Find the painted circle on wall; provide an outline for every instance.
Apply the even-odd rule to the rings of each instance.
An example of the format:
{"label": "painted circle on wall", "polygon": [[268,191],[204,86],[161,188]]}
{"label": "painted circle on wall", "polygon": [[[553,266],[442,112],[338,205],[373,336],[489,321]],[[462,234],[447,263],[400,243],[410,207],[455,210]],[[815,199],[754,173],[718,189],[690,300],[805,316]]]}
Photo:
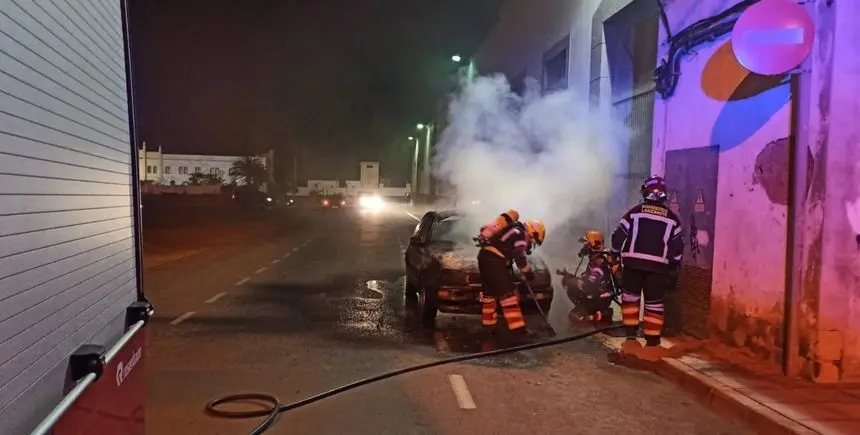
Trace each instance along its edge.
{"label": "painted circle on wall", "polygon": [[797,67],[808,57],[812,50],[815,30],[812,18],[802,6],[791,0],[764,0],[748,8],[735,23],[732,34],[732,42],[734,54],[740,64],[749,71],[763,75],[775,75],[785,73]]}

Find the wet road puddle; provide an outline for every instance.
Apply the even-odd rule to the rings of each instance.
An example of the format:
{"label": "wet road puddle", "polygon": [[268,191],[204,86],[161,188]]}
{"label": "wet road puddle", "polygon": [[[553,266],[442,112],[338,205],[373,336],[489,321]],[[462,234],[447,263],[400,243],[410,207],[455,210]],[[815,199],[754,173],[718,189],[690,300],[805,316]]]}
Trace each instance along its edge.
{"label": "wet road puddle", "polygon": [[[277,303],[283,311],[277,314],[293,321],[290,325],[280,326],[279,330],[312,328],[350,346],[394,346],[408,352],[420,349],[436,351],[442,357],[451,355],[484,352],[511,347],[516,345],[505,339],[505,334],[490,334],[482,327],[479,315],[461,315],[439,314],[434,328],[421,327],[416,320],[414,307],[405,303],[404,290],[405,282],[402,276],[396,278],[367,274],[337,276],[322,283],[271,283],[267,285],[257,285],[259,302],[268,304]],[[468,363],[488,366],[524,368],[537,366],[539,361],[530,350],[474,360]],[[542,334],[536,334],[525,342],[517,340],[516,344],[524,344],[546,339]],[[540,320],[527,317],[529,325],[539,326]],[[359,278],[363,275],[376,279]]]}
{"label": "wet road puddle", "polygon": [[[536,342],[545,338],[540,335],[536,335],[525,341],[512,342],[506,339],[506,334],[491,334],[481,325],[479,316],[469,316],[459,315],[455,316],[441,315],[437,319],[436,327],[431,330],[427,329],[420,329],[412,330],[412,336],[420,343],[425,345],[430,344],[439,352],[445,354],[469,354],[499,350],[524,344]],[[539,365],[539,360],[532,351],[521,351],[506,354],[482,358],[470,361],[465,363],[485,366],[500,367],[529,368]]]}

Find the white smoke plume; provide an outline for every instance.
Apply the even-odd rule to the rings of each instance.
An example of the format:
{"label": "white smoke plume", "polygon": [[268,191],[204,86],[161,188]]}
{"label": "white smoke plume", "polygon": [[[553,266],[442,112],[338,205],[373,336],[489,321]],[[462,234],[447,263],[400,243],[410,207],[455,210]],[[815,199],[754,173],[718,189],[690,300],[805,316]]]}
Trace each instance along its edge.
{"label": "white smoke plume", "polygon": [[627,135],[626,127],[614,120],[609,114],[590,109],[588,97],[564,91],[544,95],[532,85],[523,98],[512,92],[504,76],[478,77],[451,100],[448,124],[439,139],[434,160],[434,175],[444,184],[449,185],[457,208],[477,221],[487,221],[507,209],[516,208],[524,219],[542,219],[547,227],[547,243],[563,238],[568,250],[576,251],[569,236],[562,231],[573,223],[602,230],[606,220],[594,221],[594,213],[604,216],[606,200],[612,195],[621,155],[620,140]]}

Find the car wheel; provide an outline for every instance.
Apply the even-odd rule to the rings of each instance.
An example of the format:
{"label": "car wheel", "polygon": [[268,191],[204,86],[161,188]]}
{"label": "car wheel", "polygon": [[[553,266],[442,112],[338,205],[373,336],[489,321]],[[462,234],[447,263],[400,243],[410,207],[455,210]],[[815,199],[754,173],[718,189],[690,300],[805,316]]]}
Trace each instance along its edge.
{"label": "car wheel", "polygon": [[426,327],[434,327],[438,311],[438,301],[436,292],[423,286],[418,295],[418,303],[419,313],[422,325]]}

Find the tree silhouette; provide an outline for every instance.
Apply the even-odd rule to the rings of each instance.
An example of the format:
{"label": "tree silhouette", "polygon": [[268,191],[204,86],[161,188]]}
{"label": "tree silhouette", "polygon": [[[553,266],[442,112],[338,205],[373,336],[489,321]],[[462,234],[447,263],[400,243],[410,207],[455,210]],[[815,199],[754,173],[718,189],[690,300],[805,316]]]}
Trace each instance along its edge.
{"label": "tree silhouette", "polygon": [[230,170],[230,175],[233,181],[237,182],[241,181],[241,184],[257,187],[264,183],[268,177],[268,173],[264,165],[255,157],[247,156],[235,162],[234,162]]}

